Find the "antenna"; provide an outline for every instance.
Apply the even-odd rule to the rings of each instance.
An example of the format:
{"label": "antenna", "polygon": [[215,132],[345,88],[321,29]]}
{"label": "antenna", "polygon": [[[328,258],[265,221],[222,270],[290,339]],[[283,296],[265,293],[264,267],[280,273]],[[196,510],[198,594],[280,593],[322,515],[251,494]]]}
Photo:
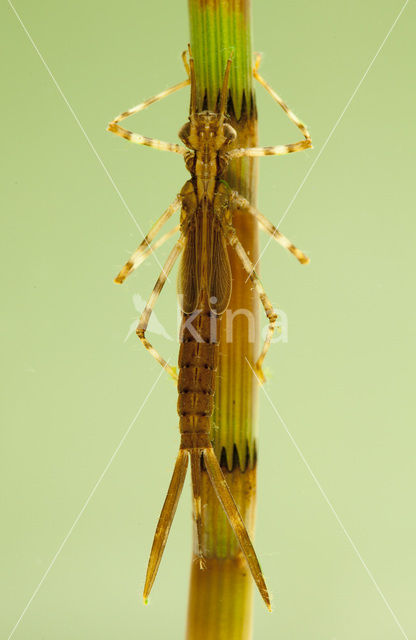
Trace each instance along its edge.
{"label": "antenna", "polygon": [[191,91],[190,110],[190,116],[194,115],[196,111],[196,82],[195,73],[194,58],[193,60],[190,44],[188,44],[189,59],[190,71]]}
{"label": "antenna", "polygon": [[232,53],[227,62],[224,77],[222,89],[221,88],[220,107],[219,112],[222,117],[224,117],[227,102],[228,88],[230,72],[232,61]]}

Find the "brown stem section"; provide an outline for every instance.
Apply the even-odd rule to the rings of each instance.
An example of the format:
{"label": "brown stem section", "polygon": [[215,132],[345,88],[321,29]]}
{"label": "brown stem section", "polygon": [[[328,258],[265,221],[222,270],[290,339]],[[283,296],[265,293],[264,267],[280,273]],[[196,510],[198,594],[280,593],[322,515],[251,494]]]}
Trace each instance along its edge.
{"label": "brown stem section", "polygon": [[[232,273],[232,295],[228,311],[227,327],[233,317],[232,342],[227,341],[225,315],[220,321],[219,362],[211,436],[216,454],[251,537],[254,533],[256,490],[256,442],[258,386],[245,357],[253,364],[258,353],[258,300],[234,251],[229,250]],[[202,571],[194,553],[192,562],[187,633],[187,640],[247,640],[251,637],[252,601],[252,579],[237,542],[204,470],[202,476],[202,505],[203,521],[202,544],[207,567]],[[232,53],[233,59],[227,112],[231,119],[231,123],[238,133],[237,147],[255,146],[257,142],[257,127],[255,101],[252,86],[251,64],[250,0],[188,0],[191,30],[191,45],[195,63],[197,83],[197,108],[215,111],[227,58]],[[231,163],[226,180],[255,206],[257,178],[255,160],[244,158]],[[257,225],[252,217],[236,211],[233,221],[237,233],[250,258],[255,262],[258,255]]]}
{"label": "brown stem section", "polygon": [[[209,537],[218,543],[218,553],[207,557],[205,570],[201,570],[197,559],[194,553],[191,570],[191,585],[189,599],[187,640],[250,640],[252,631],[252,607],[253,581],[245,560],[235,545],[233,534],[222,512],[221,507],[216,505],[216,497],[205,472],[203,475],[202,493],[204,508],[204,531],[210,531]],[[223,468],[224,475],[251,535],[253,531],[255,512],[255,492],[256,472],[254,468],[243,473],[236,469],[229,473]]]}

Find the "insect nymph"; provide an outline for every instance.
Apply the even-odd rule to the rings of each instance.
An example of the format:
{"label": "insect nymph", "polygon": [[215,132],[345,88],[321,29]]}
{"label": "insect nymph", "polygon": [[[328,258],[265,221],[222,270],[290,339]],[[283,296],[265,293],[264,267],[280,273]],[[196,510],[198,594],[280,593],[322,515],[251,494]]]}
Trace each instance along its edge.
{"label": "insect nymph", "polygon": [[[203,569],[201,490],[201,462],[203,462],[213,487],[239,542],[253,577],[269,610],[270,600],[258,560],[244,523],[228,487],[213,449],[210,436],[218,353],[217,326],[219,317],[227,308],[231,292],[231,273],[227,245],[234,249],[258,294],[269,321],[268,333],[255,367],[260,379],[262,363],[269,347],[277,319],[277,315],[258,278],[254,268],[233,227],[233,211],[239,209],[256,219],[261,227],[267,231],[302,263],[308,263],[308,258],[288,240],[244,198],[228,186],[222,176],[230,161],[243,156],[282,155],[311,147],[311,139],[306,128],[258,74],[259,56],[253,74],[269,92],[303,133],[305,140],[288,145],[271,147],[229,148],[238,135],[227,119],[226,110],[231,59],[227,61],[217,112],[196,111],[196,85],[193,59],[189,50],[189,64],[185,52],[183,58],[188,79],[122,114],[109,124],[108,130],[132,142],[182,154],[191,176],[173,202],[153,227],[115,279],[120,284],[150,254],[176,231],[181,233],[165,264],[139,322],[136,333],[146,348],[178,383],[178,408],[181,443],[172,478],[156,530],[148,566],[143,595],[146,601],[154,582],[183,486],[189,459],[191,463],[194,517],[196,524],[200,564]],[[178,375],[148,341],[145,334],[153,307],[179,255],[181,259],[179,283],[182,311],[182,325],[178,366]],[[118,122],[189,84],[191,85],[190,115],[188,121],[180,130],[179,137],[185,146],[163,142],[133,133],[120,126]],[[180,225],[150,246],[157,233],[180,206]]]}

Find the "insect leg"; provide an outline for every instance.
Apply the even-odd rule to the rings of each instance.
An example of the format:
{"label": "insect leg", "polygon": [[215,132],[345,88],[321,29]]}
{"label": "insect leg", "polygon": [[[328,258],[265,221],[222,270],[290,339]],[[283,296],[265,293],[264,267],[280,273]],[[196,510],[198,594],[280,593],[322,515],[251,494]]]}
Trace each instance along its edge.
{"label": "insect leg", "polygon": [[213,449],[208,448],[203,451],[205,464],[213,487],[218,498],[224,509],[230,524],[234,531],[247,562],[254,580],[265,603],[268,609],[271,610],[270,599],[262,572],[258,559],[242,518],[239,512],[225,479]]}
{"label": "insect leg", "polygon": [[310,139],[310,135],[308,130],[305,124],[301,122],[297,116],[293,112],[278,94],[274,90],[263,78],[258,72],[261,60],[261,54],[256,54],[255,65],[254,63],[253,74],[254,78],[261,84],[272,97],[281,107],[286,114],[293,123],[299,128],[306,140]]}
{"label": "insect leg", "polygon": [[254,269],[254,265],[248,256],[235,231],[230,225],[225,230],[226,236],[229,243],[235,250],[258,293],[259,297],[264,309],[269,322],[268,330],[261,353],[255,365],[255,370],[259,379],[264,383],[265,379],[262,369],[262,364],[269,348],[276,325],[278,316],[261,283]]}
{"label": "insect leg", "polygon": [[202,520],[201,497],[201,451],[198,449],[190,451],[191,463],[192,487],[193,495],[194,517],[196,526],[199,564],[201,569],[205,569],[205,566],[202,549]]}
{"label": "insect leg", "polygon": [[244,156],[251,157],[257,157],[269,155],[283,155],[307,149],[312,147],[311,137],[307,128],[291,110],[281,98],[267,83],[258,73],[258,69],[260,64],[261,56],[257,55],[253,71],[253,75],[258,81],[281,107],[285,112],[293,123],[299,128],[303,135],[305,140],[286,145],[281,145],[262,147],[257,147],[234,149],[229,152],[229,158],[235,158]]}
{"label": "insect leg", "polygon": [[243,197],[236,192],[233,192],[231,198],[231,202],[234,207],[237,207],[248,213],[254,217],[262,228],[271,235],[274,240],[294,255],[301,264],[308,264],[311,260],[287,238],[264,216]]}
{"label": "insect leg", "polygon": [[[115,282],[119,284],[123,283],[127,276],[139,266],[148,256],[152,251],[156,249],[156,244],[150,251],[150,244],[159,231],[175,212],[179,207],[181,203],[181,199],[178,195],[174,201],[166,210],[149,231],[139,246],[115,278]],[[157,244],[157,246],[163,244],[160,239]]]}
{"label": "insect leg", "polygon": [[239,157],[258,157],[274,155],[283,155],[308,149],[308,148],[312,148],[312,143],[310,139],[304,140],[298,142],[285,145],[281,145],[262,147],[252,147],[229,150],[228,155],[231,160]]}
{"label": "insect leg", "polygon": [[187,79],[177,84],[170,88],[163,91],[144,102],[122,113],[109,123],[107,130],[134,143],[156,148],[160,150],[170,151],[184,155],[189,152],[184,146],[166,142],[156,139],[146,137],[140,134],[134,133],[122,127],[118,123],[130,116],[144,110],[144,109],[170,95],[180,89],[190,84],[189,76]]}
{"label": "insect leg", "polygon": [[166,233],[158,240],[152,245],[143,250],[143,252],[140,258],[135,265],[134,268],[137,268],[143,262],[160,247],[180,230],[180,224],[179,224]]}
{"label": "insect leg", "polygon": [[188,450],[180,449],[175,465],[172,477],[156,529],[149,559],[143,595],[143,598],[146,603],[155,579],[165,547],[180,496],[182,491],[188,464]]}
{"label": "insect leg", "polygon": [[174,246],[167,259],[163,269],[156,283],[149,299],[141,315],[139,323],[137,328],[136,333],[145,347],[169,374],[176,382],[177,376],[175,369],[167,364],[167,363],[147,339],[145,335],[153,308],[170,272],[174,265],[183,248],[184,240],[182,235]]}

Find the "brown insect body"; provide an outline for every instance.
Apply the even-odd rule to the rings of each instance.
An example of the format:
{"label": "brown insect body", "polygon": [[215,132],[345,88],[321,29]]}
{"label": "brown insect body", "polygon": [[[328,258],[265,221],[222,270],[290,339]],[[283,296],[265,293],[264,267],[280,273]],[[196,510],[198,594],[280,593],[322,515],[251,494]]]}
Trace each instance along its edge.
{"label": "brown insect body", "polygon": [[192,57],[190,61],[191,87],[190,119],[180,130],[179,137],[191,151],[184,158],[192,177],[181,190],[180,199],[182,205],[180,231],[185,240],[180,268],[179,289],[183,313],[178,364],[178,409],[181,440],[180,449],[168,494],[158,524],[150,557],[144,592],[146,599],[154,580],[185,477],[189,456],[191,465],[194,517],[197,530],[198,552],[201,570],[204,566],[202,543],[201,463],[202,458],[215,491],[238,538],[260,592],[270,609],[270,600],[258,560],[242,519],[225,480],[212,446],[210,435],[218,354],[217,328],[219,315],[227,308],[231,292],[231,273],[223,225],[228,216],[227,201],[227,186],[219,180],[228,162],[227,147],[236,137],[236,132],[225,120],[224,113],[231,59],[227,65],[221,97],[219,113],[206,112],[195,113],[195,84]]}
{"label": "brown insect body", "polygon": [[[179,285],[183,312],[178,363],[178,413],[180,418],[181,448],[188,450],[191,456],[198,456],[198,464],[205,448],[212,448],[210,437],[211,419],[214,407],[215,382],[218,358],[218,316],[227,308],[231,292],[231,272],[226,247],[221,228],[221,218],[225,207],[218,206],[222,199],[220,194],[224,187],[220,180],[228,161],[226,146],[236,138],[236,132],[229,124],[224,122],[224,114],[206,111],[193,113],[194,96],[191,96],[190,120],[182,128],[178,136],[191,151],[184,159],[192,177],[184,186],[180,194],[182,203],[181,230],[187,241],[182,259]],[[216,263],[218,259],[222,266],[220,279],[216,277]],[[227,90],[228,67],[224,83]]]}
{"label": "brown insect body", "polygon": [[186,325],[189,316],[184,315],[181,334],[181,341],[178,362],[178,413],[180,418],[179,425],[181,436],[181,447],[186,448],[197,448],[206,447],[209,441],[210,421],[214,406],[214,396],[215,380],[218,358],[218,343],[212,336],[214,324],[214,332],[216,333],[218,320],[214,312],[207,306],[200,312],[193,326],[198,335],[198,341]]}
{"label": "brown insect body", "polygon": [[[309,259],[287,239],[259,212],[245,199],[227,185],[222,176],[230,160],[241,156],[282,155],[311,147],[311,139],[306,128],[258,74],[259,57],[252,73],[279,104],[304,135],[305,140],[287,145],[230,149],[229,145],[236,139],[236,132],[226,120],[225,114],[231,59],[227,62],[217,113],[206,111],[196,112],[196,85],[193,58],[189,57],[189,66],[184,53],[183,58],[189,79],[122,114],[110,123],[109,130],[130,141],[183,155],[191,176],[173,203],[155,224],[115,279],[120,284],[150,254],[176,231],[178,227],[167,233],[151,247],[150,243],[168,219],[181,205],[180,237],[171,251],[140,319],[136,334],[153,356],[178,383],[178,408],[181,443],[171,481],[157,526],[150,555],[143,596],[146,601],[155,579],[184,483],[189,459],[191,467],[194,513],[201,570],[204,565],[202,542],[201,476],[202,460],[216,494],[235,533],[261,595],[270,610],[270,599],[259,563],[244,523],[228,487],[213,449],[210,436],[218,355],[218,318],[228,307],[231,293],[231,271],[226,244],[234,249],[258,294],[269,321],[268,333],[255,367],[259,380],[263,380],[261,366],[271,342],[277,315],[255,272],[255,268],[244,249],[232,225],[232,211],[238,208],[257,219],[258,223],[279,243],[291,252],[303,264]],[[181,254],[181,264],[178,286],[183,317],[182,321],[177,375],[146,338],[145,334],[154,304],[176,260]],[[190,117],[178,134],[185,147],[136,134],[121,127],[119,122],[188,84],[191,86]]]}

